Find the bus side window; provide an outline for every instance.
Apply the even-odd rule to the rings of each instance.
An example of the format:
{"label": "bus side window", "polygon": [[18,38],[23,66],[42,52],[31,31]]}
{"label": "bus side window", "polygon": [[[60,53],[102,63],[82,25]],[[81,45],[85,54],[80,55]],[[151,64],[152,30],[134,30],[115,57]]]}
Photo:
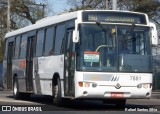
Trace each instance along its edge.
{"label": "bus side window", "polygon": [[63,42],[65,34],[65,25],[63,24],[64,25],[60,25],[56,27],[56,31],[55,44],[54,53],[57,55],[61,54],[61,51],[63,47],[62,44],[63,46]]}
{"label": "bus side window", "polygon": [[36,48],[36,57],[38,57],[42,56],[43,49],[44,35],[44,30],[39,30],[41,31],[38,31],[37,35]]}
{"label": "bus side window", "polygon": [[47,28],[46,33],[45,44],[44,55],[46,56],[53,55],[53,46],[54,32],[54,27],[50,27],[52,28]]}
{"label": "bus side window", "polygon": [[13,58],[18,59],[20,47],[20,36],[18,36],[17,38],[16,36],[16,40],[15,53],[15,57]]}
{"label": "bus side window", "polygon": [[20,48],[20,58],[25,58],[26,56],[26,51],[27,47],[26,49],[27,43],[27,35],[25,34],[26,35],[22,35],[21,43]]}

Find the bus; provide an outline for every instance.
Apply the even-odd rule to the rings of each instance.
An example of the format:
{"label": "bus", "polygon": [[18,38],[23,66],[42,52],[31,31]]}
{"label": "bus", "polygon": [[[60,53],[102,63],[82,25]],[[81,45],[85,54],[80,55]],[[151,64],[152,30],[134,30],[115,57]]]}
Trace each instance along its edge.
{"label": "bus", "polygon": [[28,97],[32,94],[47,95],[52,96],[54,104],[58,105],[63,104],[65,98],[72,99],[86,99],[101,100],[105,103],[113,102],[117,106],[125,106],[126,100],[129,99],[146,98],[146,99],[150,98],[152,90],[152,51],[151,49],[152,45],[157,45],[157,32],[155,24],[149,22],[148,16],[143,13],[126,11],[98,10],[80,10],[82,11],[71,12],[63,14],[45,18],[36,22],[35,24],[7,33],[5,37],[5,49],[3,65],[3,84],[4,88],[13,90],[13,95],[15,99],[26,97]]}

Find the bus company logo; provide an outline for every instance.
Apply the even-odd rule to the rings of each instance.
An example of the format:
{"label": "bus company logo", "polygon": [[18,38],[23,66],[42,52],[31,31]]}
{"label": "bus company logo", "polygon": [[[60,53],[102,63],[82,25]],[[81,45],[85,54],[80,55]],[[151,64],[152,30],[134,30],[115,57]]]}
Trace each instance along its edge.
{"label": "bus company logo", "polygon": [[115,86],[116,89],[120,89],[121,87],[121,86],[118,82]]}
{"label": "bus company logo", "polygon": [[2,111],[11,111],[11,106],[2,106]]}
{"label": "bus company logo", "polygon": [[119,76],[112,76],[111,79],[111,81],[119,81]]}

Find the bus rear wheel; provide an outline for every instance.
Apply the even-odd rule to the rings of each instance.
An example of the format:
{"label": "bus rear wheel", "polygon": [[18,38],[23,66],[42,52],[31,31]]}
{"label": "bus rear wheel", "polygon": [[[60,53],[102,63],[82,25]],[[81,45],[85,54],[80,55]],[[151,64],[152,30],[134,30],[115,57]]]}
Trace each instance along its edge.
{"label": "bus rear wheel", "polygon": [[62,101],[61,92],[61,85],[60,80],[61,79],[57,78],[56,84],[53,85],[53,104],[61,106],[59,105],[62,105]]}
{"label": "bus rear wheel", "polygon": [[13,81],[13,95],[15,99],[20,99],[22,97],[22,93],[19,92],[19,88],[18,79],[16,76]]}

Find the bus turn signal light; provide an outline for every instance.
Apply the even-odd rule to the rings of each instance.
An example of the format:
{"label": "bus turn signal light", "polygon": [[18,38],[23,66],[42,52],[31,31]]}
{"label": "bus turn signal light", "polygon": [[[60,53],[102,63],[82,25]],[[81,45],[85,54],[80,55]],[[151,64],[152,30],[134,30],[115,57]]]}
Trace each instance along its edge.
{"label": "bus turn signal light", "polygon": [[149,83],[145,83],[143,84],[136,85],[138,86],[136,87],[140,89],[141,88],[146,88],[144,89],[151,88],[153,86]]}
{"label": "bus turn signal light", "polygon": [[83,87],[83,82],[78,82],[80,87]]}
{"label": "bus turn signal light", "polygon": [[93,88],[97,87],[97,84],[92,82],[78,82],[79,86],[82,87],[88,87],[92,86]]}
{"label": "bus turn signal light", "polygon": [[88,82],[78,82],[80,87],[90,87],[90,84],[92,83]]}

